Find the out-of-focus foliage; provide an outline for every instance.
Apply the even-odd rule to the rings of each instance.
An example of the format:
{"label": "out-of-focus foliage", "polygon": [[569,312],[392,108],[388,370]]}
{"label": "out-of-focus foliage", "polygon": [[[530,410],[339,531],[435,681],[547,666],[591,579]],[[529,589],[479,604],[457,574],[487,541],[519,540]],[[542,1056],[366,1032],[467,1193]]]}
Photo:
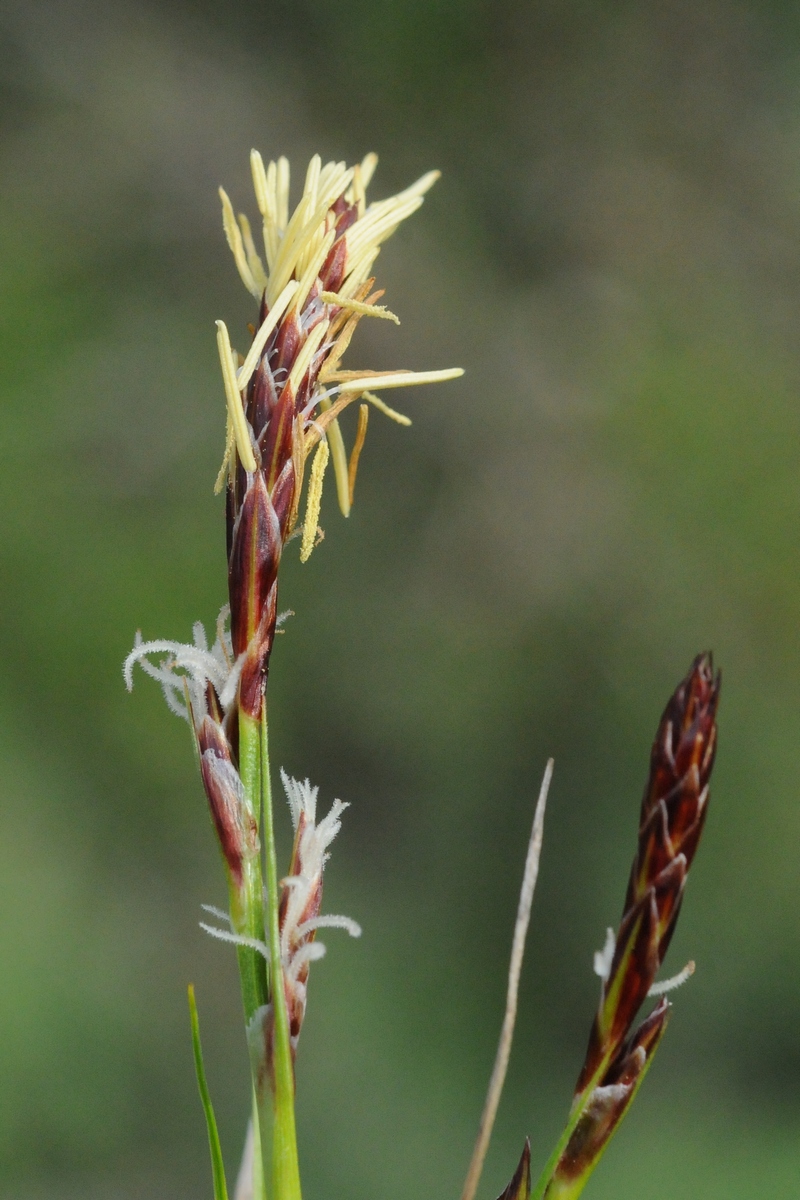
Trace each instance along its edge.
{"label": "out-of-focus foliage", "polygon": [[465,366],[465,380],[409,398],[410,431],[372,419],[352,517],[345,524],[327,496],[326,539],[306,567],[287,562],[281,602],[297,611],[274,655],[271,711],[275,760],[354,804],[326,882],[326,904],[364,924],[361,943],[329,937],[329,957],[315,973],[298,1068],[302,1158],[308,1198],[459,1194],[499,1028],[511,927],[534,797],[547,754],[557,760],[515,1052],[483,1191],[499,1193],[529,1132],[535,1164],[544,1158],[565,1114],[597,996],[590,957],[620,913],[650,741],[664,702],[697,650],[712,646],[725,673],[713,807],[668,965],[697,960],[651,1077],[590,1187],[592,1197],[711,1200],[792,1194],[800,1173],[798,1077],[800,1070],[800,805],[800,471],[800,24],[792,5],[676,0],[652,4],[426,0],[149,5],[133,0],[6,0],[1,13],[0,378],[2,389],[0,987],[0,1197],[26,1200],[208,1196],[204,1125],[193,1079],[185,983],[196,983],[210,1083],[231,1171],[239,1153],[248,1102],[233,955],[196,930],[200,902],[223,902],[223,888],[187,733],[144,678],[127,698],[119,667],[135,632],[185,639],[195,618],[211,621],[224,597],[223,512],[210,490],[222,451],[223,401],[215,360],[214,317],[241,331],[253,315],[221,236],[216,184],[253,212],[246,154],[357,158],[373,147],[383,156],[372,194],[387,194],[435,164],[445,175],[420,212],[380,256],[379,274],[403,326],[358,330],[364,365]]}

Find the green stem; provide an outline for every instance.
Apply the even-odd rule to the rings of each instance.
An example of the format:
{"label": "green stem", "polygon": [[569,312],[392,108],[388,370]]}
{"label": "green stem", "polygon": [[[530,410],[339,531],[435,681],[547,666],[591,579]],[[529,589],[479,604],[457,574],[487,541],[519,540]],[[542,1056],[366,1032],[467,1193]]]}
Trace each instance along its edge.
{"label": "green stem", "polygon": [[[243,861],[241,885],[229,875],[231,920],[234,933],[260,941],[264,939],[263,878],[259,853]],[[269,1143],[271,1124],[264,1065],[264,1038],[250,1038],[250,1058],[257,1122],[254,1132],[260,1160],[254,1170],[254,1200],[266,1200],[264,1150]],[[240,712],[239,723],[239,771],[243,786],[248,813],[258,827],[261,793],[260,727],[258,721]],[[246,1028],[250,1025],[256,1013],[267,1005],[268,997],[266,962],[258,950],[246,946],[236,946]]]}
{"label": "green stem", "polygon": [[[232,923],[235,933],[262,941],[264,928],[263,899],[263,881],[259,854],[243,860],[241,885],[231,881],[230,891]],[[246,805],[250,815],[259,825],[260,786],[259,723],[240,713],[239,731],[240,743],[240,775],[244,789]],[[246,1023],[249,1023],[256,1011],[268,1002],[266,965],[262,955],[252,947],[238,946],[237,951]]]}
{"label": "green stem", "polygon": [[253,1194],[254,1200],[267,1200],[266,1183],[264,1175],[264,1163],[262,1145],[260,1107],[254,1086],[252,1104],[253,1140]]}
{"label": "green stem", "polygon": [[543,1200],[548,1187],[560,1159],[586,1107],[594,1085],[594,1081],[576,1100],[570,1113],[569,1119],[544,1168],[531,1195],[530,1200]]}
{"label": "green stem", "polygon": [[265,851],[267,890],[267,939],[270,952],[270,995],[274,1016],[273,1059],[272,1063],[274,1116],[272,1176],[273,1186],[273,1200],[301,1200],[301,1195],[294,1106],[295,1086],[288,1017],[283,977],[279,922],[278,872],[274,834],[266,707],[266,702],[262,710],[261,733],[261,774],[263,821],[263,838]]}
{"label": "green stem", "polygon": [[568,1121],[541,1174],[529,1200],[543,1200],[562,1154],[566,1148],[591,1098],[593,1092],[607,1070],[611,1056],[610,1052],[606,1053],[591,1079],[580,1094],[574,1098]]}

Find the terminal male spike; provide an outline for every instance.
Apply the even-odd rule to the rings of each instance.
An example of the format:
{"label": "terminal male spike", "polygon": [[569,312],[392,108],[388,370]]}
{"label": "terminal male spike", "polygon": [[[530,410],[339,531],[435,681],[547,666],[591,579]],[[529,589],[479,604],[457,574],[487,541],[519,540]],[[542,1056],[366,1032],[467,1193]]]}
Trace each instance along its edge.
{"label": "terminal male spike", "polygon": [[263,223],[264,259],[257,252],[247,217],[236,218],[228,196],[221,191],[224,229],[243,283],[261,303],[252,343],[244,358],[234,352],[224,323],[218,322],[218,345],[228,413],[228,437],[218,488],[226,485],[229,600],[234,660],[240,663],[237,703],[243,715],[259,721],[276,620],[278,570],[282,552],[297,522],[306,461],[313,452],[300,559],[306,561],[317,541],[317,524],[324,471],[331,458],[341,509],[348,516],[366,424],[365,404],[349,461],[338,419],[345,408],[361,399],[398,418],[373,391],[451,379],[463,373],[458,368],[430,372],[343,370],[340,362],[362,317],[396,318],[380,305],[371,270],[381,246],[403,220],[416,210],[439,174],[431,171],[396,197],[367,205],[366,188],[378,160],[372,154],[353,167],[311,159],[297,208],[289,212],[289,164],[283,159],[266,167],[256,151],[251,159],[255,192]]}

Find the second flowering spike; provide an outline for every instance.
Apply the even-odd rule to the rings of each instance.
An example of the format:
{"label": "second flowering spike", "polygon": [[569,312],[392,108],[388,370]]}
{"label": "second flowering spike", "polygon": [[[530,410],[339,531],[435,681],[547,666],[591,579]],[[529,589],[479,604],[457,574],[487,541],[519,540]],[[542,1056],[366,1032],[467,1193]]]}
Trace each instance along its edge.
{"label": "second flowering spike", "polygon": [[707,814],[710,776],[716,751],[716,723],[720,678],[713,670],[712,656],[708,653],[699,655],[666,706],[652,748],[649,775],[642,804],[637,850],[632,867],[623,914],[603,983],[603,992],[576,1092],[581,1093],[614,1057],[655,980],[675,928],[687,876]]}
{"label": "second flowering spike", "polygon": [[699,655],[665,707],[651,751],[650,769],[642,803],[637,846],[618,932],[609,929],[605,949],[595,956],[595,969],[603,981],[599,1007],[592,1026],[586,1057],[578,1080],[569,1121],[536,1187],[535,1200],[576,1200],[629,1107],[651,1063],[671,1015],[668,1000],[660,998],[651,1013],[633,1030],[635,1019],[648,994],[657,995],[678,985],[693,972],[692,963],[674,980],[653,986],[676,925],[686,880],[705,820],[717,737],[716,717],[720,683],[709,653]]}

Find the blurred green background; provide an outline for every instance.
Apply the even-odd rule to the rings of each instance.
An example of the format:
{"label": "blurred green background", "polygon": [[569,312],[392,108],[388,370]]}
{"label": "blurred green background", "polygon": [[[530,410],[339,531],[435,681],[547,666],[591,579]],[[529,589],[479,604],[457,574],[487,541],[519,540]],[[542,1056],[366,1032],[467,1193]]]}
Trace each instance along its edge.
{"label": "blurred green background", "polygon": [[650,744],[664,702],[698,650],[712,646],[725,674],[713,807],[668,966],[698,960],[646,1087],[585,1194],[596,1200],[716,1200],[800,1194],[800,806],[800,478],[800,20],[795,4],[722,1],[326,0],[165,4],[120,0],[2,0],[1,20],[0,365],[2,396],[0,695],[0,1195],[5,1200],[180,1200],[211,1195],[204,1130],[192,1069],[185,987],[196,982],[210,1079],[231,1172],[236,1168],[249,1103],[233,954],[197,930],[200,902],[224,903],[224,886],[186,730],[143,676],[126,696],[119,668],[135,634],[187,639],[194,619],[212,621],[225,596],[222,509],[210,490],[222,451],[223,407],[212,321],[225,317],[242,345],[253,312],[222,238],[216,185],[253,214],[247,152],[288,153],[298,175],[312,152],[352,161],[374,148],[382,157],[371,195],[379,199],[437,165],[444,177],[377,264],[402,327],[361,325],[350,366],[466,367],[464,380],[402,397],[415,423],[408,431],[372,417],[353,515],[346,524],[325,497],[326,540],[303,569],[290,552],[280,602],[298,612],[274,653],[271,704],[275,761],[352,803],[329,870],[325,903],[364,924],[360,943],[330,933],[328,959],[315,967],[298,1065],[301,1154],[308,1200],[459,1196],[502,1014],[508,948],[533,804],[546,757],[557,759],[514,1055],[480,1197],[491,1200],[507,1182],[527,1133],[541,1162],[564,1120],[597,994],[590,958],[621,909]]}

